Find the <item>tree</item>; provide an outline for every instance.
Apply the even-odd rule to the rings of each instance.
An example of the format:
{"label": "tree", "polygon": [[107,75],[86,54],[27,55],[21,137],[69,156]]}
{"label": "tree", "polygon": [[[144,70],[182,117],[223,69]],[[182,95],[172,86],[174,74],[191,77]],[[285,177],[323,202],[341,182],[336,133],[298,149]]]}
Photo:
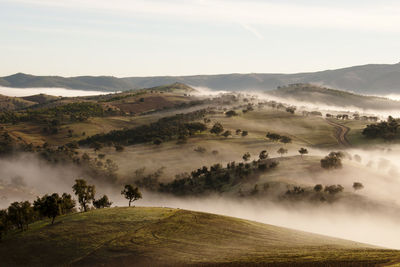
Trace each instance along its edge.
{"label": "tree", "polygon": [[231,135],[231,131],[227,130],[228,131],[225,131],[222,135],[227,138],[227,137]]}
{"label": "tree", "polygon": [[286,136],[282,136],[280,139],[280,142],[285,144],[290,143],[291,143],[292,139]]}
{"label": "tree", "polygon": [[241,129],[237,129],[236,131],[236,135],[238,135],[242,132]]}
{"label": "tree", "polygon": [[364,188],[363,184],[358,182],[354,182],[353,184],[353,188],[355,191],[360,190]]}
{"label": "tree", "polygon": [[242,159],[243,157],[243,160],[247,162],[250,158],[251,156],[249,152],[247,152],[243,155]]}
{"label": "tree", "polygon": [[277,141],[282,137],[278,134],[268,132],[266,135],[266,137],[270,139],[272,141]]}
{"label": "tree", "polygon": [[135,201],[142,198],[142,195],[138,188],[139,187],[133,187],[133,185],[129,184],[127,184],[121,192],[122,196],[123,194],[125,198],[129,200],[129,207],[131,206],[131,202]]}
{"label": "tree", "polygon": [[3,209],[5,210],[0,210],[0,240],[1,242],[4,233],[7,233],[10,227],[9,223],[9,219],[8,215],[7,210]]}
{"label": "tree", "polygon": [[327,169],[337,169],[342,167],[341,159],[344,155],[343,153],[339,151],[340,152],[329,152],[331,153],[320,161],[321,165],[322,168]]}
{"label": "tree", "polygon": [[153,144],[158,145],[159,145],[164,141],[160,138],[156,138],[153,140]]}
{"label": "tree", "polygon": [[231,111],[226,112],[226,116],[228,117],[237,116],[238,114],[233,110],[229,110]]}
{"label": "tree", "polygon": [[281,156],[282,158],[283,154],[289,153],[288,152],[288,150],[282,147],[279,149],[278,148],[277,154],[278,152]]}
{"label": "tree", "polygon": [[221,123],[218,122],[214,124],[210,131],[210,132],[218,135],[224,131],[224,129]]}
{"label": "tree", "polygon": [[264,160],[264,159],[268,158],[268,154],[266,150],[264,150],[260,152],[259,157],[260,160]]}
{"label": "tree", "polygon": [[13,202],[8,208],[8,215],[10,222],[16,226],[20,230],[24,231],[25,229],[24,227],[28,228],[28,224],[32,222],[33,222],[34,216],[34,212],[30,202],[28,201],[24,201],[26,202]]}
{"label": "tree", "polygon": [[241,134],[243,138],[244,137],[248,135],[248,131],[245,130],[241,132],[243,133]]}
{"label": "tree", "polygon": [[38,197],[34,202],[34,210],[39,212],[40,216],[47,217],[52,219],[52,224],[53,224],[56,217],[57,216],[62,214],[62,200],[57,193],[55,193],[51,195],[50,196],[46,194],[41,198]]}
{"label": "tree", "polygon": [[298,152],[300,153],[301,157],[306,154],[308,154],[308,150],[305,148],[300,148]]}
{"label": "tree", "polygon": [[61,213],[63,214],[67,214],[71,213],[75,211],[76,202],[72,197],[70,194],[64,193],[63,192],[61,199]]}
{"label": "tree", "polygon": [[117,144],[115,146],[115,150],[118,152],[122,152],[124,149],[125,148],[121,145]]}
{"label": "tree", "polygon": [[314,191],[316,192],[320,192],[323,188],[324,187],[320,184],[318,184],[314,186]]}
{"label": "tree", "polygon": [[90,144],[90,147],[93,148],[95,152],[96,152],[102,149],[103,147],[103,145],[99,142],[94,142]]}
{"label": "tree", "polygon": [[87,184],[86,180],[82,179],[78,179],[74,181],[76,182],[72,187],[74,192],[78,197],[78,202],[80,203],[81,207],[84,211],[85,212],[87,211],[88,205],[92,201],[94,200],[95,192],[95,186],[93,185],[87,185]]}
{"label": "tree", "polygon": [[111,206],[112,205],[112,201],[111,203],[106,195],[103,195],[103,197],[97,200],[95,200],[93,201],[93,205],[98,209],[103,208],[107,208]]}

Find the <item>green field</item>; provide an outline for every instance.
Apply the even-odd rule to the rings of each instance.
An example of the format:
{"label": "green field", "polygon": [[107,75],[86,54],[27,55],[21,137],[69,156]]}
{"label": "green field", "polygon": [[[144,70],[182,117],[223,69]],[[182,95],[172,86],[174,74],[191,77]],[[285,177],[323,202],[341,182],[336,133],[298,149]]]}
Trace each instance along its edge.
{"label": "green field", "polygon": [[371,266],[377,264],[400,262],[400,252],[375,247],[350,241],[327,237],[229,217],[183,210],[166,208],[145,208],[134,207],[130,208],[116,208],[97,210],[58,217],[54,225],[50,225],[48,221],[40,221],[31,225],[27,232],[10,234],[0,245],[1,266],[47,266],[51,265],[130,266],[206,264],[254,264],[254,263],[309,266]]}

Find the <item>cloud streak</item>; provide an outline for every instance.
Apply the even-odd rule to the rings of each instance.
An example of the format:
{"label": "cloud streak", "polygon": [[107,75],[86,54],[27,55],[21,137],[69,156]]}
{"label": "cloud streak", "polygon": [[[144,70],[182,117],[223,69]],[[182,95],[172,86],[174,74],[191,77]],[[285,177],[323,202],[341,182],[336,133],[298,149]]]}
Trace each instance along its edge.
{"label": "cloud streak", "polygon": [[100,10],[106,12],[111,12],[127,16],[138,16],[173,19],[192,21],[231,23],[238,23],[258,37],[262,37],[254,28],[249,26],[266,25],[313,28],[349,29],[367,31],[394,32],[400,32],[400,28],[396,25],[400,24],[400,5],[396,3],[381,4],[383,3],[356,5],[344,4],[340,6],[328,6],[320,4],[308,5],[275,2],[218,0],[211,1],[207,0],[199,1],[172,1],[116,0],[111,2],[103,0],[62,0],[58,1],[42,0],[5,0],[14,3],[64,8],[85,9],[89,11]]}

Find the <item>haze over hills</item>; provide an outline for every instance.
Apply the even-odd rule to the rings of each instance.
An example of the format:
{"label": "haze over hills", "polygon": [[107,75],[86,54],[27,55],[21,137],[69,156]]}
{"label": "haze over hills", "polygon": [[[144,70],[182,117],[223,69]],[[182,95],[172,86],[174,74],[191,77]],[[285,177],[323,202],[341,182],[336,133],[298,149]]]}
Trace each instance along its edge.
{"label": "haze over hills", "polygon": [[372,94],[383,94],[396,93],[400,92],[400,63],[396,64],[372,64],[333,70],[328,70],[309,73],[285,74],[263,74],[259,73],[245,74],[196,75],[192,76],[165,76],[143,77],[135,77],[119,78],[107,76],[83,76],[66,78],[58,76],[37,76],[20,73],[0,78],[0,86],[24,88],[33,87],[60,87],[74,89],[112,91],[121,91],[140,88],[146,88],[179,82],[193,86],[206,87],[217,90],[230,90],[234,91],[255,89],[256,90],[271,90],[275,89],[279,86],[295,83],[310,83],[322,85],[333,88],[347,90],[359,93]]}

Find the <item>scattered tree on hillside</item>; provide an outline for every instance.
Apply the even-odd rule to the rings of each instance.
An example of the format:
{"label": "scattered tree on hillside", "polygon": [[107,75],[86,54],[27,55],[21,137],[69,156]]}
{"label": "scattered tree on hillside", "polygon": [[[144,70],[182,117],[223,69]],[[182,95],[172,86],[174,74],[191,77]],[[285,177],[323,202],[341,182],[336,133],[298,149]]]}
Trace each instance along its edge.
{"label": "scattered tree on hillside", "polygon": [[71,195],[64,193],[61,198],[57,193],[51,195],[47,195],[47,194],[40,198],[38,197],[34,202],[33,206],[35,211],[39,212],[40,216],[45,217],[52,218],[52,225],[56,217],[57,216],[71,212],[75,206],[75,201],[71,199]]}
{"label": "scattered tree on hillside", "polygon": [[277,152],[277,153],[281,155],[282,158],[283,154],[289,153],[288,152],[288,150],[282,147],[278,149]]}
{"label": "scattered tree on hillside", "polygon": [[112,204],[111,200],[110,202],[107,196],[106,195],[102,195],[104,196],[97,200],[92,201],[95,208],[99,209],[103,208],[107,208],[111,206]]}
{"label": "scattered tree on hillside", "polygon": [[329,185],[331,186],[326,186],[324,190],[324,191],[329,193],[330,194],[334,195],[338,193],[343,192],[344,188],[343,186],[339,185]]}
{"label": "scattered tree on hillside", "polygon": [[308,154],[308,150],[305,148],[300,148],[298,152],[300,153],[301,157],[306,154]]}
{"label": "scattered tree on hillside", "polygon": [[231,111],[226,112],[226,116],[228,117],[237,116],[238,114],[233,110],[229,110]]}
{"label": "scattered tree on hillside", "polygon": [[318,185],[315,185],[313,189],[315,192],[319,192],[322,191],[323,187],[321,184],[316,184]]}
{"label": "scattered tree on hillside", "polygon": [[133,187],[133,185],[129,184],[127,184],[121,192],[122,196],[123,194],[125,198],[129,200],[129,207],[131,206],[131,202],[135,201],[142,198],[142,195],[138,188],[139,187]]}
{"label": "scattered tree on hillside", "polygon": [[93,185],[88,185],[85,179],[77,179],[72,187],[74,192],[78,197],[78,201],[82,208],[84,212],[86,212],[88,208],[88,204],[94,200],[95,194],[95,186]]}
{"label": "scattered tree on hillside", "polygon": [[363,184],[359,182],[354,182],[353,184],[353,188],[355,191],[360,190],[364,188]]}
{"label": "scattered tree on hillside", "polygon": [[33,208],[28,200],[23,202],[13,202],[8,208],[8,217],[11,223],[18,229],[22,231],[23,231],[28,228],[28,224],[34,221],[35,216]]}
{"label": "scattered tree on hillside", "polygon": [[320,161],[321,165],[322,168],[327,169],[337,169],[342,167],[342,164],[341,159],[342,159],[344,155],[343,153],[339,151],[340,152],[332,152],[327,156]]}
{"label": "scattered tree on hillside", "polygon": [[243,160],[247,162],[250,158],[251,156],[249,152],[247,152],[243,155],[242,159],[243,157]]}
{"label": "scattered tree on hillside", "polygon": [[285,144],[293,142],[292,141],[292,139],[291,138],[286,136],[282,136],[280,139],[280,142]]}
{"label": "scattered tree on hillside", "polygon": [[260,152],[259,157],[260,160],[263,160],[268,158],[268,154],[266,150],[264,150]]}
{"label": "scattered tree on hillside", "polygon": [[227,138],[228,137],[233,134],[230,133],[232,132],[228,130],[226,131],[221,135]]}
{"label": "scattered tree on hillside", "polygon": [[224,131],[224,129],[221,123],[218,122],[214,124],[210,131],[210,132],[218,135]]}
{"label": "scattered tree on hillside", "polygon": [[268,132],[266,135],[266,137],[270,139],[272,141],[277,141],[282,137],[278,134]]}
{"label": "scattered tree on hillside", "polygon": [[241,133],[242,137],[244,137],[248,135],[248,131],[244,131],[246,130],[242,131],[242,135]]}

